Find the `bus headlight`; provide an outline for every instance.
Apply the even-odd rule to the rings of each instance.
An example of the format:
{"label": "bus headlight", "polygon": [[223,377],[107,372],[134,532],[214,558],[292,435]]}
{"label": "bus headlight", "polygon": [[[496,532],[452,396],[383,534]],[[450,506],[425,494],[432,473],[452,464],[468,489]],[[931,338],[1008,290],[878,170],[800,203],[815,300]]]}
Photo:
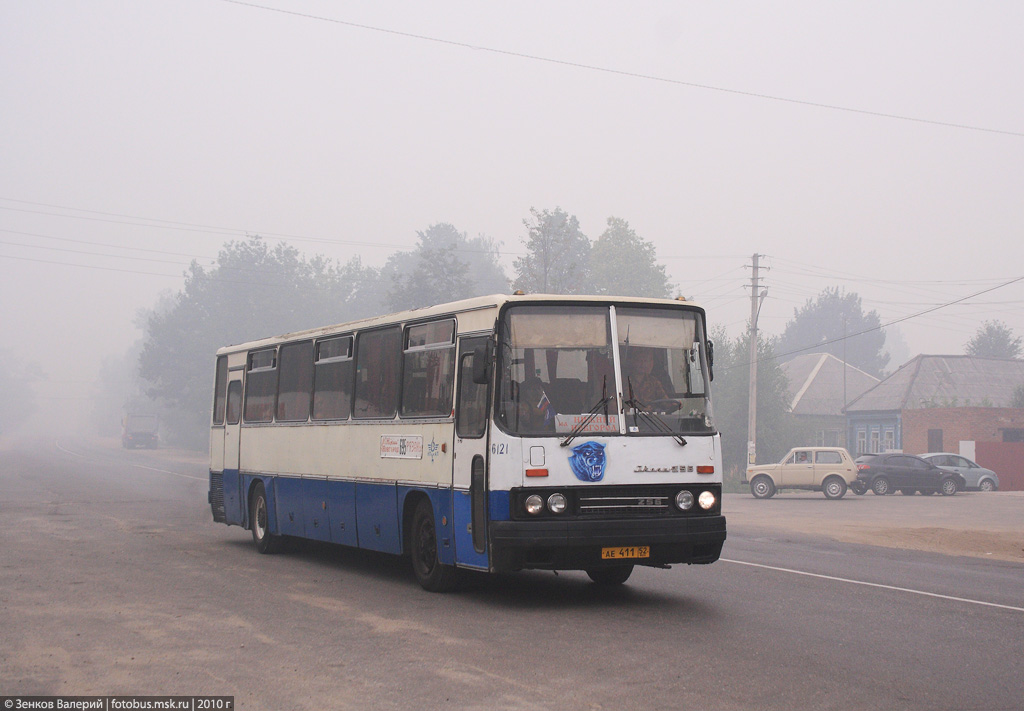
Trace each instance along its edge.
{"label": "bus headlight", "polygon": [[564,512],[567,506],[567,500],[565,496],[559,493],[555,493],[549,496],[547,503],[548,508],[552,513],[557,514]]}
{"label": "bus headlight", "polygon": [[694,496],[689,490],[682,490],[677,493],[675,500],[676,506],[681,510],[686,511],[693,507],[694,501]]}
{"label": "bus headlight", "polygon": [[698,502],[700,507],[705,510],[709,510],[715,506],[716,502],[716,496],[710,491],[704,491],[699,495]]}
{"label": "bus headlight", "polygon": [[525,502],[525,507],[527,512],[532,515],[538,515],[543,509],[544,504],[542,498],[538,495],[535,494],[528,497]]}

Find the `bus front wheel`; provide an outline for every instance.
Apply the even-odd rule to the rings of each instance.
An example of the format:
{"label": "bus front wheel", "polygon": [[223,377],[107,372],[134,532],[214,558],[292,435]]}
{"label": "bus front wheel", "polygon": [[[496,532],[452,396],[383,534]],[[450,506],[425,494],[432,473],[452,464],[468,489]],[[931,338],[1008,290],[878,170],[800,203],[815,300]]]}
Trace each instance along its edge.
{"label": "bus front wheel", "polygon": [[456,589],[458,582],[458,572],[454,566],[445,565],[439,562],[437,551],[437,534],[434,522],[433,508],[429,500],[423,498],[417,505],[413,516],[410,534],[410,554],[413,571],[420,585],[426,590],[432,592],[446,592]]}
{"label": "bus front wheel", "polygon": [[599,585],[619,585],[625,583],[630,576],[634,567],[632,564],[590,569],[586,570],[586,572],[593,582]]}

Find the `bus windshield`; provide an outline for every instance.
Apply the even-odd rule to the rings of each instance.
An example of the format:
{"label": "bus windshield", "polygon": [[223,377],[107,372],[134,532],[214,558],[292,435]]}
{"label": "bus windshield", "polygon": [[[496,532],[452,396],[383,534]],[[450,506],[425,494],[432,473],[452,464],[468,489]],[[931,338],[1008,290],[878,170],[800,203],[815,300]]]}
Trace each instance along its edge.
{"label": "bus windshield", "polygon": [[502,426],[512,433],[529,436],[552,436],[576,433],[677,436],[714,433],[707,383],[706,352],[701,339],[704,331],[698,311],[666,308],[525,305],[508,308],[500,326],[500,376],[498,380],[497,417]]}

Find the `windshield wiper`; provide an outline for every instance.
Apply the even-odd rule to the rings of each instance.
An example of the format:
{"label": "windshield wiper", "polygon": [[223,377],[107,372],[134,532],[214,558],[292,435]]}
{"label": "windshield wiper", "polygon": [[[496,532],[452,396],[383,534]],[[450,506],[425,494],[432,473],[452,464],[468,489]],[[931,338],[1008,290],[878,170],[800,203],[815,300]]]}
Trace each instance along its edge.
{"label": "windshield wiper", "polygon": [[599,410],[603,408],[604,417],[606,426],[608,423],[608,411],[607,404],[612,398],[607,392],[607,377],[605,374],[602,384],[602,397],[589,411],[586,418],[573,428],[568,434],[565,439],[560,442],[560,446],[564,447],[569,445],[576,437],[580,435],[589,424],[597,415]]}
{"label": "windshield wiper", "polygon": [[627,406],[633,409],[634,426],[636,426],[638,417],[650,425],[655,429],[665,434],[669,435],[682,446],[686,446],[687,442],[683,436],[676,433],[663,422],[652,414],[642,402],[635,398],[630,378],[627,375],[627,382],[629,398],[623,401],[623,415]]}

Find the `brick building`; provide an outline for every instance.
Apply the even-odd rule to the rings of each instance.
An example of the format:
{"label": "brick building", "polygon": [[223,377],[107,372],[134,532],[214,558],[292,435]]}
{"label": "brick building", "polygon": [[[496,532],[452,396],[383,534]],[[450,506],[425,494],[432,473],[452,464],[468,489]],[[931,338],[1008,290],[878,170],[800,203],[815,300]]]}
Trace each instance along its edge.
{"label": "brick building", "polygon": [[[1009,409],[1015,388],[1024,384],[1024,361],[959,355],[947,356],[919,355],[901,367],[894,373],[849,403],[845,409],[847,417],[847,433],[851,451],[860,453],[896,450],[918,453],[955,449],[959,440],[945,434],[945,427],[924,428],[942,430],[942,446],[937,449],[916,439],[919,435],[918,431],[907,432],[906,419],[909,413],[930,410],[956,411],[947,415],[950,423],[958,417],[979,422],[979,431],[989,431],[984,441],[1001,441],[998,410]],[[968,411],[993,410],[987,414],[967,415]],[[1002,428],[1013,430],[1013,425]],[[986,426],[980,422],[990,420]]]}
{"label": "brick building", "polygon": [[1010,407],[1014,390],[1024,383],[1024,361],[963,356],[935,356],[921,355],[913,359],[880,383],[851,402],[846,408],[849,449],[857,453],[899,450],[914,454],[942,451],[960,453],[997,472],[1003,489],[1024,489],[1024,409]]}
{"label": "brick building", "polygon": [[957,452],[960,441],[991,442],[1024,442],[1024,409],[985,407],[958,407],[907,410],[902,413],[903,451],[912,454],[942,451]]}

